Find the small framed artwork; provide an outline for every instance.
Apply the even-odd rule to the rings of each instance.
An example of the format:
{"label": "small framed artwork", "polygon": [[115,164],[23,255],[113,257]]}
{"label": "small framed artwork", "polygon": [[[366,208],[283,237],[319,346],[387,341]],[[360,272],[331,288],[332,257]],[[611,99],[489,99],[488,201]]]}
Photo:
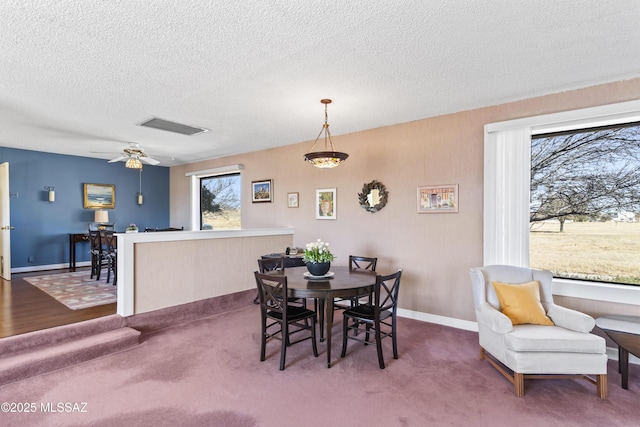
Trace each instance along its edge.
{"label": "small framed artwork", "polygon": [[458,184],[450,184],[448,185],[426,186],[421,186],[417,188],[417,213],[458,213]]}
{"label": "small framed artwork", "polygon": [[252,202],[255,203],[268,202],[272,202],[272,190],[273,192],[272,184],[272,180],[263,180],[259,181],[252,181]]}
{"label": "small framed artwork", "polygon": [[298,201],[299,197],[299,193],[297,192],[292,192],[287,194],[288,207],[291,208],[297,208],[299,207],[299,203]]}
{"label": "small framed artwork", "polygon": [[334,220],[337,218],[336,213],[337,209],[337,205],[336,188],[331,188],[327,189],[316,189],[316,219],[325,219]]}
{"label": "small framed artwork", "polygon": [[100,184],[84,183],[84,208],[93,209],[115,209],[115,185],[111,184]]}

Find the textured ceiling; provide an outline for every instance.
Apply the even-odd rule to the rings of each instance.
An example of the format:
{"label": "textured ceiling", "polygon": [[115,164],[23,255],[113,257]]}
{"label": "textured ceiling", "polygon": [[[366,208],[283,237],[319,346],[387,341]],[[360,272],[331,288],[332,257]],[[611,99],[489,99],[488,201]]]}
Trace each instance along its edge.
{"label": "textured ceiling", "polygon": [[[640,0],[455,0],[377,1],[175,0],[155,1],[1,0],[0,11],[0,146],[111,159],[130,142],[137,143],[165,166],[313,140],[325,119],[321,98],[330,98],[329,119],[333,136],[362,130],[640,76]],[[153,117],[206,128],[211,131],[191,137],[136,125]]]}

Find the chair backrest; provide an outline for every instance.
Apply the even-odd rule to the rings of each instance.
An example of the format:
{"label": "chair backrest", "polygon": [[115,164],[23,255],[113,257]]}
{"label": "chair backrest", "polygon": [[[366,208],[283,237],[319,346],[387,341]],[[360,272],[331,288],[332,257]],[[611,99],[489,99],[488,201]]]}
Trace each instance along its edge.
{"label": "chair backrest", "polygon": [[89,230],[89,232],[90,252],[93,254],[101,254],[102,252],[101,232],[98,230]]}
{"label": "chair backrest", "polygon": [[271,271],[279,271],[284,275],[285,267],[285,262],[284,257],[274,258],[269,257],[267,258],[263,257],[260,259],[258,259],[259,273],[265,273]]}
{"label": "chair backrest", "polygon": [[287,276],[283,275],[273,275],[265,274],[255,271],[254,273],[258,290],[261,308],[263,315],[269,314],[279,313],[282,319],[286,319],[288,299],[287,292],[288,291]]}
{"label": "chair backrest", "polygon": [[374,313],[379,313],[386,310],[391,310],[395,316],[397,306],[400,283],[402,272],[402,268],[395,273],[388,275],[376,275],[376,282],[374,288]]}
{"label": "chair backrest", "polygon": [[494,288],[490,282],[494,281],[511,284],[521,284],[537,280],[540,282],[540,298],[543,305],[547,309],[548,304],[553,304],[552,287],[552,282],[553,276],[551,272],[546,270],[540,270],[508,265],[492,265],[488,266],[472,268],[470,272],[474,297],[474,302],[476,307],[486,302],[499,310],[501,307]]}
{"label": "chair backrest", "polygon": [[116,236],[113,231],[111,231],[107,230],[102,233],[102,237],[104,238],[104,248],[108,253],[113,254],[116,252],[117,246],[117,240]]}
{"label": "chair backrest", "polygon": [[376,271],[377,257],[369,257],[357,256],[349,255],[349,267],[350,271],[357,270],[367,270],[375,272]]}

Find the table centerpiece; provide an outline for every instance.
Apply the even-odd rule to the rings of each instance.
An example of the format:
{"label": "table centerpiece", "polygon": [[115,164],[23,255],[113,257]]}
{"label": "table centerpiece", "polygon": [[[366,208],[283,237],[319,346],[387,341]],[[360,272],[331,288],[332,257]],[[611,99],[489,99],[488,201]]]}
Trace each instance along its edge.
{"label": "table centerpiece", "polygon": [[303,259],[305,261],[307,269],[312,276],[323,276],[330,270],[331,262],[335,259],[335,255],[332,254],[329,248],[329,244],[317,238],[317,241],[306,244]]}

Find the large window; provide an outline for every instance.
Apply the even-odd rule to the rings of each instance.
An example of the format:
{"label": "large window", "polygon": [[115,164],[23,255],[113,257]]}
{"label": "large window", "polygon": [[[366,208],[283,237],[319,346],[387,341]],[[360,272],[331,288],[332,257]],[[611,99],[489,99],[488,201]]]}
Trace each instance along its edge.
{"label": "large window", "polygon": [[555,277],[631,284],[640,284],[640,262],[637,257],[640,247],[640,223],[637,218],[640,213],[640,126],[636,123],[595,129],[585,129],[534,136],[531,141],[530,232],[530,263],[531,267],[552,270]]}
{"label": "large window", "polygon": [[[529,266],[531,159],[531,138],[536,135],[629,123],[640,122],[640,100],[621,103],[494,123],[485,125],[484,154],[483,265],[502,264]],[[630,304],[640,304],[640,286],[629,286],[600,282],[555,278],[553,285],[554,295]]]}
{"label": "large window", "polygon": [[234,173],[230,174],[220,175],[200,178],[200,229],[237,229],[241,228],[241,198],[240,173]]}

